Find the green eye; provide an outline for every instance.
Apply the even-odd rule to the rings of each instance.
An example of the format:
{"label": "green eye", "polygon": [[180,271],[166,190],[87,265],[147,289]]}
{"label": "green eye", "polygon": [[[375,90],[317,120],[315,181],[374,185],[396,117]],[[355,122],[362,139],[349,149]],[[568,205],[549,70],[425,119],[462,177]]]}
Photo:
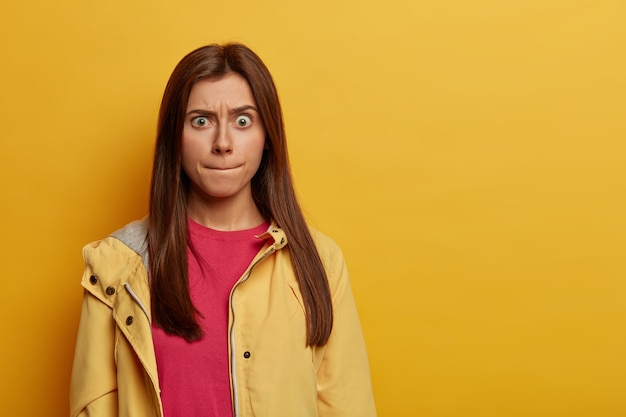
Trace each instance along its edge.
{"label": "green eye", "polygon": [[191,124],[197,127],[204,127],[208,125],[209,123],[209,119],[205,116],[198,116],[191,119]]}
{"label": "green eye", "polygon": [[252,121],[250,117],[245,115],[241,115],[236,118],[235,122],[238,127],[248,127],[250,124],[251,126]]}

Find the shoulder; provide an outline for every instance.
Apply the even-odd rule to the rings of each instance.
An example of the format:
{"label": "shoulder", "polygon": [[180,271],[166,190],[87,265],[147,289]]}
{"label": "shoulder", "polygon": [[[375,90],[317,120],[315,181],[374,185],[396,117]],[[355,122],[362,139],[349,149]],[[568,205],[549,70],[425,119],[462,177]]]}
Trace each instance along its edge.
{"label": "shoulder", "polygon": [[123,279],[143,261],[144,266],[147,265],[147,243],[146,238],[147,234],[146,219],[145,218],[130,223],[103,239],[92,242],[83,247],[83,257],[85,262],[86,270],[90,272],[83,279],[90,279],[91,275],[95,275],[103,279],[107,278],[108,284],[112,284],[111,280],[118,279]]}
{"label": "shoulder", "polygon": [[130,250],[136,254],[143,256],[147,251],[147,217],[131,222],[107,236],[106,238],[92,242],[84,247],[84,252],[101,252],[114,251],[127,252]]}
{"label": "shoulder", "polygon": [[328,258],[337,256],[342,257],[342,252],[340,247],[333,238],[314,228],[310,227],[309,226],[309,230],[321,258]]}
{"label": "shoulder", "polygon": [[131,222],[120,229],[112,233],[110,237],[118,240],[138,254],[143,257],[145,257],[147,250],[147,217]]}
{"label": "shoulder", "polygon": [[326,271],[331,289],[335,288],[341,281],[347,281],[347,269],[343,253],[341,248],[334,239],[314,228],[309,228],[310,232],[323,265]]}

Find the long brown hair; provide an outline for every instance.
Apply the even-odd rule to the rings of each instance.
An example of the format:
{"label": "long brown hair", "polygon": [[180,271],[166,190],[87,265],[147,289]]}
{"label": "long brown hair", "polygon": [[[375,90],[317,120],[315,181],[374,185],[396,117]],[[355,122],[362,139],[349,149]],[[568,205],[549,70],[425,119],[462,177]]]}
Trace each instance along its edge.
{"label": "long brown hair", "polygon": [[197,312],[190,299],[187,271],[187,202],[189,191],[189,179],[182,169],[181,158],[183,122],[190,90],[197,81],[209,78],[219,78],[228,73],[237,73],[245,78],[250,86],[266,131],[266,142],[269,149],[265,151],[260,167],[252,180],[252,196],[260,212],[266,219],[276,222],[286,233],[292,263],[304,302],[307,327],[307,346],[325,345],[332,329],[333,313],[329,287],[325,271],[296,197],[290,170],[282,112],[274,82],[267,68],[256,54],[244,45],[232,43],[223,45],[213,44],[199,48],[185,56],[174,69],[166,87],[160,109],[151,186],[148,226],[148,240],[153,322],[167,333],[184,337],[188,342],[202,338],[202,331],[197,320]]}

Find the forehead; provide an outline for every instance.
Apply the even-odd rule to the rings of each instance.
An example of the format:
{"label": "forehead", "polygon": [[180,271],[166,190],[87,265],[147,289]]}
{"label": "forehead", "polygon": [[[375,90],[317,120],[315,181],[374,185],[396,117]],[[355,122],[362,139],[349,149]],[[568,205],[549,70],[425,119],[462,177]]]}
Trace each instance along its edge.
{"label": "forehead", "polygon": [[226,105],[230,107],[238,107],[244,105],[251,105],[256,106],[253,94],[249,84],[245,78],[239,74],[235,73],[229,73],[219,78],[210,78],[201,80],[195,83],[191,89],[188,101],[187,108],[198,106],[206,107],[221,106]]}

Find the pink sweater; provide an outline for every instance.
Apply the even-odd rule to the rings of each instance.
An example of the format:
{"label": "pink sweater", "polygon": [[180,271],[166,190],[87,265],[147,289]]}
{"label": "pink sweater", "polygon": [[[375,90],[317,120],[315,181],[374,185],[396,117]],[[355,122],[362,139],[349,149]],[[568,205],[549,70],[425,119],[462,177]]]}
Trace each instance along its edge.
{"label": "pink sweater", "polygon": [[199,341],[189,344],[183,338],[167,335],[160,329],[153,327],[153,335],[164,413],[164,417],[223,417],[232,416],[228,355],[228,308],[230,291],[266,241],[253,237],[263,234],[269,226],[269,222],[252,229],[228,232],[218,231],[207,228],[189,219],[188,223],[190,240],[198,258],[188,249],[189,283],[192,302],[202,315],[199,319],[205,336]]}

